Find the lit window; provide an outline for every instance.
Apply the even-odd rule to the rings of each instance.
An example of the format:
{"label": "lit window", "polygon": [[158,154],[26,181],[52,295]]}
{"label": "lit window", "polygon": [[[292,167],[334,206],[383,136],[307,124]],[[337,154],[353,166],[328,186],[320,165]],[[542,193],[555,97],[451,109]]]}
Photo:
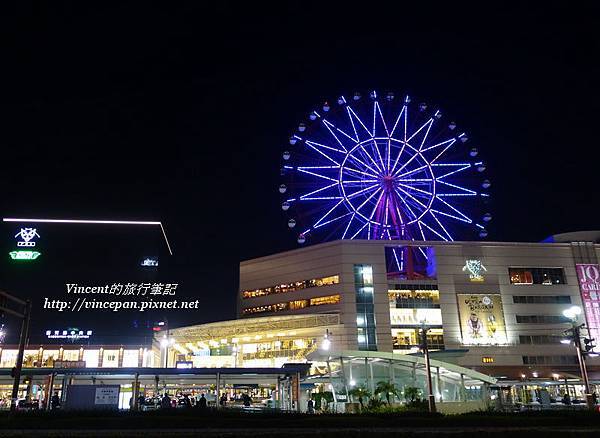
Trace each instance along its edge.
{"label": "lit window", "polygon": [[243,299],[245,299],[274,294],[284,293],[296,291],[314,287],[318,287],[330,285],[339,284],[339,275],[334,275],[325,277],[282,284],[264,288],[252,290],[246,290],[242,292]]}

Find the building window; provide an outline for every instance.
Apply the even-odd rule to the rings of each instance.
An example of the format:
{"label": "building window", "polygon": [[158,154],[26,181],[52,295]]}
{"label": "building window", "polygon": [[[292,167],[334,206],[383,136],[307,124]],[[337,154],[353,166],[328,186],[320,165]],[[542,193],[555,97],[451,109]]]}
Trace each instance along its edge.
{"label": "building window", "polygon": [[354,265],[354,272],[356,299],[357,321],[357,333],[358,349],[364,351],[366,350],[377,351],[376,324],[374,312],[374,293],[373,270],[371,265],[359,265]]}
{"label": "building window", "polygon": [[411,309],[422,308],[440,308],[439,299],[439,290],[425,290],[416,285],[414,290],[411,286],[398,290],[388,290],[388,296],[390,304],[390,308],[407,308]]}
{"label": "building window", "polygon": [[578,363],[576,356],[572,355],[562,355],[558,356],[522,356],[523,364],[526,365],[573,365]]}
{"label": "building window", "polygon": [[340,295],[328,295],[330,296],[316,297],[311,299],[297,300],[286,302],[254,307],[243,309],[242,314],[247,315],[259,313],[270,313],[291,310],[297,310],[309,307],[333,304],[339,303],[341,299]]}
{"label": "building window", "polygon": [[[404,328],[400,329],[392,329],[393,350],[412,350],[406,352],[417,351],[419,348],[419,329],[415,328]],[[430,329],[427,335],[428,348],[432,350],[443,350],[444,346],[443,329],[440,328],[436,329]]]}
{"label": "building window", "polygon": [[524,296],[518,296],[516,295],[512,297],[515,304],[571,304],[571,297],[567,295],[546,295]]}
{"label": "building window", "polygon": [[526,324],[558,324],[570,322],[569,319],[561,315],[516,315],[516,322]]}
{"label": "building window", "polygon": [[252,290],[246,290],[242,291],[242,298],[245,299],[252,298],[274,294],[292,292],[309,288],[338,284],[340,283],[339,275],[330,276],[282,284],[264,288]]}
{"label": "building window", "polygon": [[510,283],[516,285],[539,284],[547,285],[560,284],[566,284],[563,268],[509,268],[509,273]]}
{"label": "building window", "polygon": [[519,344],[525,344],[529,345],[534,344],[559,344],[564,338],[565,340],[564,336],[546,335],[519,335]]}

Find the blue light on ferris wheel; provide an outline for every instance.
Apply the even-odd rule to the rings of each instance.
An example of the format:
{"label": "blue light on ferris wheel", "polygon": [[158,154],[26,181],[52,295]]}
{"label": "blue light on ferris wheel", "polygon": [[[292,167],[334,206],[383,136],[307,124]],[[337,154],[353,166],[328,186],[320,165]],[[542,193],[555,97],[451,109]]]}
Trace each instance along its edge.
{"label": "blue light on ferris wheel", "polygon": [[441,124],[442,113],[439,109],[429,113],[427,104],[412,105],[409,95],[402,100],[394,100],[394,93],[388,92],[380,97],[376,91],[370,91],[370,99],[362,100],[359,92],[354,93],[350,103],[340,96],[334,111],[327,102],[323,106],[324,114],[310,113],[309,123],[299,125],[304,138],[296,136],[291,137],[300,143],[292,153],[285,151],[282,158],[292,164],[286,174],[290,179],[280,186],[280,192],[288,198],[282,203],[282,211],[294,210],[294,217],[287,222],[291,229],[300,224],[304,230],[296,239],[302,244],[309,238],[375,239],[452,240],[470,229],[479,237],[487,237],[487,229],[473,221],[474,216],[488,223],[492,218],[490,213],[477,212],[479,202],[489,197],[489,193],[479,193],[478,188],[488,189],[491,184],[487,179],[482,182],[477,174],[486,170],[483,162],[472,163],[468,159],[480,155],[477,148],[465,149],[459,146],[468,140],[468,135],[449,136],[447,131],[456,129],[456,122]]}

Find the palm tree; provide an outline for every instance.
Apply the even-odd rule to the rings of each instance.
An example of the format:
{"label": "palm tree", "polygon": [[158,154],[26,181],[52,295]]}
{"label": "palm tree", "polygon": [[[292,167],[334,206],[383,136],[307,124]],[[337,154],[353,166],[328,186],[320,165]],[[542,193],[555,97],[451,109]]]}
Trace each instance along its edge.
{"label": "palm tree", "polygon": [[407,402],[412,403],[420,399],[421,393],[421,392],[420,388],[416,387],[406,386],[404,389],[404,396],[407,401]]}
{"label": "palm tree", "polygon": [[348,391],[349,395],[353,397],[357,397],[361,407],[361,411],[364,408],[363,401],[364,398],[369,398],[371,395],[370,391],[363,386],[358,386]]}
{"label": "palm tree", "polygon": [[391,396],[398,397],[399,392],[394,383],[387,381],[379,381],[375,390],[375,394],[379,395],[380,394],[384,394],[388,405],[392,404],[391,403]]}

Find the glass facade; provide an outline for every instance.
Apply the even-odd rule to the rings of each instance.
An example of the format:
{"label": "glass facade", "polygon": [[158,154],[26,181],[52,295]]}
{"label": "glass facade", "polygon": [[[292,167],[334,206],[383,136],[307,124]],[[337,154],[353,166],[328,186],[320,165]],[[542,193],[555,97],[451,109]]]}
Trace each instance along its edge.
{"label": "glass facade", "polygon": [[339,294],[335,295],[332,295],[292,301],[272,304],[248,308],[243,309],[242,314],[244,315],[248,315],[260,313],[271,313],[292,310],[299,310],[304,308],[325,305],[336,304],[340,302],[341,298]]}
{"label": "glass facade", "polygon": [[373,351],[377,351],[376,324],[374,310],[374,293],[373,270],[371,265],[366,265],[358,264],[354,266],[354,272],[356,299],[357,321],[357,335],[358,349],[363,351],[368,350]]}
{"label": "glass facade", "polygon": [[515,285],[540,284],[546,285],[561,284],[566,284],[563,268],[540,268],[536,267],[528,268],[511,268],[509,270],[510,283]]}
{"label": "glass facade", "polygon": [[444,349],[442,321],[438,288],[436,284],[388,284],[388,296],[390,312],[391,333],[394,351],[398,353],[413,353],[418,351],[419,339],[419,328],[424,321],[431,328],[428,334],[428,343],[430,348],[438,350]]}
{"label": "glass facade", "polygon": [[338,284],[340,280],[338,275],[333,275],[314,279],[298,281],[290,283],[286,283],[269,287],[252,290],[244,290],[242,293],[242,298],[246,299],[282,293],[292,292],[309,288]]}

